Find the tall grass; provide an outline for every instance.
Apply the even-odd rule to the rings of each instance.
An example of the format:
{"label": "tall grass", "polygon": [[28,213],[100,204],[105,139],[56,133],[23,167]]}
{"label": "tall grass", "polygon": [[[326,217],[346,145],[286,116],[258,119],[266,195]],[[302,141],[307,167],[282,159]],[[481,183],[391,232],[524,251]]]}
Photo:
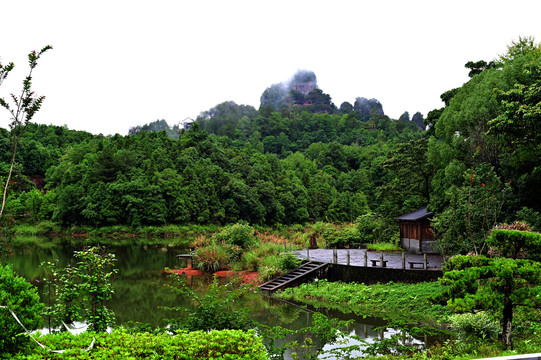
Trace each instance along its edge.
{"label": "tall grass", "polygon": [[211,243],[210,245],[205,246],[197,248],[195,252],[196,258],[195,256],[196,266],[201,270],[212,272],[227,268],[230,263],[231,257],[231,253],[230,248],[222,244]]}
{"label": "tall grass", "polygon": [[368,244],[366,245],[366,249],[370,251],[381,252],[402,252],[404,251],[401,247],[396,244],[392,243],[375,243],[373,244]]}

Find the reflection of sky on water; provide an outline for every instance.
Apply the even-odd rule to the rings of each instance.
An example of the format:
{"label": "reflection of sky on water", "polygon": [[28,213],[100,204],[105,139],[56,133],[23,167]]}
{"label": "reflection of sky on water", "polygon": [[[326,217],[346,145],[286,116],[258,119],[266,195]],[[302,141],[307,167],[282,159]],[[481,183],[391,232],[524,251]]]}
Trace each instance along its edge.
{"label": "reflection of sky on water", "polygon": [[[359,335],[357,329],[353,329],[348,334],[344,333],[340,341],[332,345],[326,345],[323,347],[323,351],[328,352],[334,349],[340,348],[344,348],[355,345],[359,346],[360,351],[352,351],[349,355],[358,357],[363,356],[362,350],[366,349],[367,345],[383,338],[388,339],[399,334],[401,338],[400,345],[414,346],[420,348],[424,347],[424,342],[414,338],[408,334],[404,334],[401,330],[391,328],[381,329],[374,332],[374,328],[370,329],[365,323],[362,327],[363,328],[362,335]],[[318,358],[332,360],[336,359],[336,356],[324,354]],[[363,339],[360,341],[357,337]]]}
{"label": "reflection of sky on water", "polygon": [[[86,331],[88,327],[86,323],[78,321],[74,321],[72,325],[67,325],[67,331],[74,335],[77,335],[82,333]],[[39,331],[41,335],[45,335],[49,334],[49,329],[46,327],[43,328],[38,330]],[[59,330],[61,329],[51,329],[53,333],[54,332]],[[109,328],[108,328],[108,332],[109,332],[113,329]]]}
{"label": "reflection of sky on water", "polygon": [[[330,352],[337,349],[345,349],[351,346],[358,346],[360,350],[351,350],[348,354],[353,357],[360,357],[366,355],[363,352],[369,345],[384,339],[390,339],[394,336],[398,338],[398,344],[418,348],[423,348],[426,340],[417,339],[399,329],[389,328],[362,323],[352,323],[343,331],[335,343],[324,345],[322,354],[317,358],[333,360],[338,358]],[[302,350],[299,346],[299,348],[287,350],[284,355],[285,359],[289,360],[293,359],[292,353],[296,352],[301,357]],[[299,344],[303,345],[303,336],[291,336],[286,339],[288,341],[297,340]],[[280,347],[283,343],[279,342]]]}

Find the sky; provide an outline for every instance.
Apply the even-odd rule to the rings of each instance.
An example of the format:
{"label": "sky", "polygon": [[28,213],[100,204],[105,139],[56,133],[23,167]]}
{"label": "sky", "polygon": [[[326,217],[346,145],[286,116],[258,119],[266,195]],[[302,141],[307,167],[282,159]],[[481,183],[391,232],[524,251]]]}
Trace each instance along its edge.
{"label": "sky", "polygon": [[[531,36],[541,42],[541,1],[459,0],[452,1],[422,0],[335,0],[331,1],[277,0],[215,0],[125,0],[62,1],[54,0],[20,0],[2,2],[0,24],[0,63],[15,62],[15,69],[0,87],[0,98],[20,92],[22,81],[28,71],[27,54],[46,45],[54,46],[42,58],[34,72],[33,91],[47,98],[33,121],[42,124],[52,124],[103,135],[126,134],[131,127],[165,119],[171,127],[189,117],[195,119],[199,113],[227,100],[259,108],[260,95],[269,85],[289,80],[299,68],[316,73],[319,87],[331,97],[336,106],[346,101],[353,103],[357,97],[376,98],[382,103],[385,114],[396,119],[407,110],[411,116],[419,110],[425,117],[429,111],[444,106],[439,97],[443,92],[460,86],[469,79],[464,64],[469,61],[492,60],[505,53],[508,45],[522,36]],[[6,128],[10,120],[8,112],[0,108],[0,127]]]}

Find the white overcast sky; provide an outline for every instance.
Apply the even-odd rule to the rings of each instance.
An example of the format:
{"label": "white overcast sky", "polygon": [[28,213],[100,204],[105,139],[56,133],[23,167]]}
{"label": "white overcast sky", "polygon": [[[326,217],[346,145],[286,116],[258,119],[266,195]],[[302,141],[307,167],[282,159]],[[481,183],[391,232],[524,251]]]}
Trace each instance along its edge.
{"label": "white overcast sky", "polygon": [[[17,68],[0,88],[0,96],[5,98],[12,92],[18,92],[28,68],[26,54],[49,44],[55,48],[45,54],[35,71],[33,89],[47,98],[34,122],[61,125],[98,134],[127,134],[129,128],[164,118],[171,126],[188,117],[194,118],[202,111],[229,100],[258,107],[261,93],[272,84],[287,80],[299,69],[315,71],[320,89],[330,95],[337,106],[346,101],[353,103],[356,97],[378,98],[386,114],[396,119],[405,111],[426,115],[430,110],[441,107],[440,94],[469,80],[464,65],[469,60],[491,60],[504,53],[511,42],[521,36],[534,36],[537,42],[541,42],[541,0],[501,1],[497,0],[419,1],[415,0],[329,1],[274,1],[127,0],[33,1],[2,1],[0,9],[0,61],[4,64],[12,60]],[[0,127],[7,127],[9,116],[5,109],[0,109]]]}

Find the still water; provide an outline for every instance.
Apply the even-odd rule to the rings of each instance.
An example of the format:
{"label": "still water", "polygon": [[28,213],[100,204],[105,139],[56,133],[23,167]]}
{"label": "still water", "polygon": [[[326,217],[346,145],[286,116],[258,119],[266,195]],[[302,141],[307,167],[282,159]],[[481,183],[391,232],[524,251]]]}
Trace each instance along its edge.
{"label": "still water", "polygon": [[[129,321],[147,323],[154,327],[167,325],[167,319],[176,316],[166,307],[179,307],[190,308],[194,306],[187,297],[171,291],[165,284],[172,284],[172,278],[163,271],[167,268],[185,268],[186,260],[177,259],[176,254],[185,253],[185,249],[174,247],[129,245],[109,247],[108,251],[116,254],[118,275],[114,282],[115,294],[108,307],[114,311],[117,325],[125,324]],[[300,329],[311,325],[314,309],[309,309],[254,292],[242,300],[242,306],[249,309],[249,313],[252,319],[269,326],[280,326],[290,329]],[[58,261],[60,266],[64,266],[71,261],[74,251],[81,250],[83,246],[68,241],[60,244],[43,246],[29,245],[13,248],[13,254],[8,260],[17,272],[38,287],[41,291],[44,285],[40,263],[50,261]],[[351,314],[328,310],[323,312],[326,316],[343,320],[353,320],[345,331],[351,335],[355,335],[367,341],[390,336],[396,330],[390,329],[380,329],[385,327],[385,321],[378,318],[366,318]],[[184,280],[195,290],[204,289],[213,280],[210,276],[193,276]],[[431,339],[425,338],[410,338],[409,341],[420,346]],[[356,342],[350,340],[350,345]]]}

